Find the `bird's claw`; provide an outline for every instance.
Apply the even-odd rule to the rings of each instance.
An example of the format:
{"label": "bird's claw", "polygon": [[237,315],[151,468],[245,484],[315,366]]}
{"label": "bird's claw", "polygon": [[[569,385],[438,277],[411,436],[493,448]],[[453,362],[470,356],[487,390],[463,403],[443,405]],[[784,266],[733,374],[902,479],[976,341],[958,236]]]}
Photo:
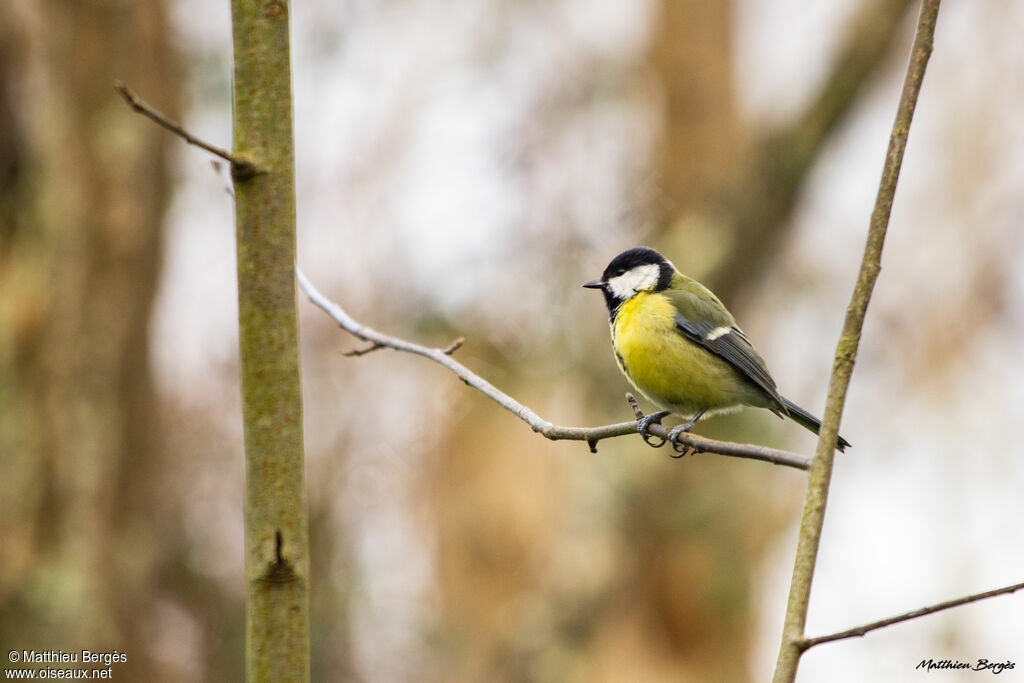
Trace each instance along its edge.
{"label": "bird's claw", "polygon": [[670,456],[676,458],[681,458],[688,454],[692,450],[692,447],[679,441],[679,435],[688,432],[692,425],[687,423],[684,423],[672,429],[668,435],[667,440],[671,445],[672,449],[677,455]]}
{"label": "bird's claw", "polygon": [[700,419],[704,415],[705,410],[701,408],[692,418],[686,422],[677,426],[670,431],[667,437],[667,441],[671,444],[673,451],[678,454],[671,457],[681,458],[690,453],[697,453],[698,449],[692,446],[679,442],[679,435],[688,432]]}
{"label": "bird's claw", "polygon": [[679,454],[678,456],[673,456],[673,458],[681,458],[689,453],[696,453],[697,451],[693,446],[679,442],[679,435],[692,429],[699,419],[706,413],[708,409],[701,409],[692,415],[694,416],[677,427],[673,427],[672,431],[670,431],[668,440],[672,445],[672,450]]}
{"label": "bird's claw", "polygon": [[648,431],[652,424],[660,424],[662,419],[669,414],[669,411],[662,410],[639,418],[637,422],[637,430],[644,442],[648,445],[654,448],[659,448],[667,442],[667,439],[661,438],[660,442],[653,442],[651,439],[652,435]]}

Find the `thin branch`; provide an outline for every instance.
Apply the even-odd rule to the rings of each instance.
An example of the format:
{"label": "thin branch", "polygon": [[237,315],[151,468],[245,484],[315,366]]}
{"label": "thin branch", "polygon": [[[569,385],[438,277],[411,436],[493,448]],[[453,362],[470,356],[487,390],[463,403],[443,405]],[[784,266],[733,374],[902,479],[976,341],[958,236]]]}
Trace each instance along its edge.
{"label": "thin branch", "polygon": [[464,337],[459,337],[452,342],[449,346],[441,351],[446,355],[451,355],[463,345],[465,340]]}
{"label": "thin branch", "polygon": [[826,635],[803,639],[800,645],[802,651],[823,643],[856,637],[862,637],[868,632],[913,619],[981,600],[1005,594],[1011,594],[1024,588],[1024,582],[1012,585],[966,596],[910,611],[902,614],[872,622],[842,631]]}
{"label": "thin branch", "polygon": [[[461,343],[461,339],[446,348],[430,348],[382,333],[356,321],[339,305],[322,294],[296,265],[295,271],[298,282],[312,302],[333,318],[341,328],[358,338],[371,344],[362,354],[382,347],[426,357],[447,368],[467,385],[476,389],[525,422],[536,432],[551,440],[573,440],[587,442],[593,453],[599,440],[637,433],[637,423],[633,421],[588,428],[556,425],[542,418],[529,408],[509,396],[453,358],[451,354]],[[719,441],[686,433],[679,436],[679,441],[697,451],[761,461],[803,470],[809,467],[809,459],[792,453],[762,446]],[[660,424],[653,424],[649,431],[656,436],[666,438],[669,430]]]}
{"label": "thin branch", "polygon": [[234,177],[239,178],[250,177],[259,171],[253,163],[243,158],[233,155],[226,150],[206,142],[191,134],[180,125],[142,100],[127,84],[120,80],[116,80],[113,87],[125,100],[133,110],[147,117],[162,127],[178,136],[188,143],[198,147],[231,163]]}
{"label": "thin branch", "polygon": [[821,536],[831,477],[836,439],[868,304],[881,267],[880,261],[909,130],[932,47],[940,0],[923,0],[909,63],[889,143],[860,269],[835,354],[819,440],[810,471],[779,654],[773,679],[773,683],[792,683],[795,679],[800,658],[810,594]]}
{"label": "thin branch", "polygon": [[342,355],[346,357],[357,357],[368,354],[385,347],[381,344],[375,342],[361,349],[354,349],[343,353]]}

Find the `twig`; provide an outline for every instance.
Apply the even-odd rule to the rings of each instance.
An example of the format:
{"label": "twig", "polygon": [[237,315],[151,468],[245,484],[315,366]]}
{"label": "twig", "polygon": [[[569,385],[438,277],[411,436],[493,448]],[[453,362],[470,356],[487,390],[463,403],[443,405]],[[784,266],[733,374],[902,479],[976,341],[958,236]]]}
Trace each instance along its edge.
{"label": "twig", "polygon": [[346,357],[356,357],[368,354],[379,349],[383,348],[383,345],[375,342],[367,347],[360,349],[354,349],[343,353],[342,355]]}
{"label": "twig", "polygon": [[856,637],[861,637],[871,631],[966,604],[1005,594],[1011,594],[1024,588],[1024,582],[947,601],[862,625],[835,633],[803,639],[799,645],[802,651],[823,643]]}
{"label": "twig", "polygon": [[627,402],[632,409],[637,420],[643,419],[644,415],[635,397],[632,393],[627,392],[625,395]]}
{"label": "twig", "polygon": [[233,155],[226,150],[206,142],[191,134],[180,125],[146,103],[125,83],[117,79],[114,83],[115,89],[125,100],[133,110],[147,117],[162,127],[183,139],[188,143],[198,147],[231,163],[233,177],[238,178],[245,178],[253,175],[259,171],[253,163],[243,158]]}
{"label": "twig", "polygon": [[441,351],[446,355],[451,355],[463,345],[465,340],[464,337],[459,337],[452,342],[449,346]]}
{"label": "twig", "polygon": [[[430,348],[382,333],[356,321],[341,306],[324,296],[303,273],[297,265],[295,271],[298,282],[312,302],[326,312],[347,332],[371,345],[364,353],[382,347],[422,356],[442,365],[452,372],[467,385],[476,389],[525,422],[536,432],[551,440],[573,440],[587,442],[595,453],[596,444],[603,439],[637,433],[637,423],[632,421],[587,428],[556,425],[544,419],[451,357],[451,353],[460,345],[459,340],[445,348]],[[756,460],[803,470],[809,469],[809,462],[807,458],[781,450],[755,445],[719,441],[688,433],[680,434],[679,441],[697,450],[727,456]],[[653,424],[649,431],[656,436],[666,438],[669,430],[660,424]]]}
{"label": "twig", "polygon": [[867,308],[880,268],[881,256],[910,126],[932,47],[940,0],[923,0],[909,63],[889,143],[860,269],[836,350],[818,444],[810,471],[782,637],[773,683],[793,683],[801,655],[811,587],[819,548],[832,471],[835,443]]}

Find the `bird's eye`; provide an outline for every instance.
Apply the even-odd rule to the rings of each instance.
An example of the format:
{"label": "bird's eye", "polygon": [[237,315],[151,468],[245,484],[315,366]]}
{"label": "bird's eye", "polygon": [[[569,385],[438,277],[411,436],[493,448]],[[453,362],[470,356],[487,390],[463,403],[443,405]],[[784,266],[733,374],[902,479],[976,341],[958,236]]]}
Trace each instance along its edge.
{"label": "bird's eye", "polygon": [[615,276],[617,277],[622,275],[626,273],[625,269],[620,268],[615,272]]}

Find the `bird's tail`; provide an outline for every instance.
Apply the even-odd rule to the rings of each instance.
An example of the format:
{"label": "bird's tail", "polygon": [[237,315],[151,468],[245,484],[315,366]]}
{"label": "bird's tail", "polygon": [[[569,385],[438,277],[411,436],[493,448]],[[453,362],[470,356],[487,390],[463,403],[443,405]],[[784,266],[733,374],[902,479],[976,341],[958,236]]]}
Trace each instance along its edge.
{"label": "bird's tail", "polygon": [[[788,412],[790,418],[802,426],[816,434],[820,433],[821,422],[818,418],[808,412],[785,397],[781,397]],[[851,444],[842,437],[838,436],[836,446],[841,453]]]}

